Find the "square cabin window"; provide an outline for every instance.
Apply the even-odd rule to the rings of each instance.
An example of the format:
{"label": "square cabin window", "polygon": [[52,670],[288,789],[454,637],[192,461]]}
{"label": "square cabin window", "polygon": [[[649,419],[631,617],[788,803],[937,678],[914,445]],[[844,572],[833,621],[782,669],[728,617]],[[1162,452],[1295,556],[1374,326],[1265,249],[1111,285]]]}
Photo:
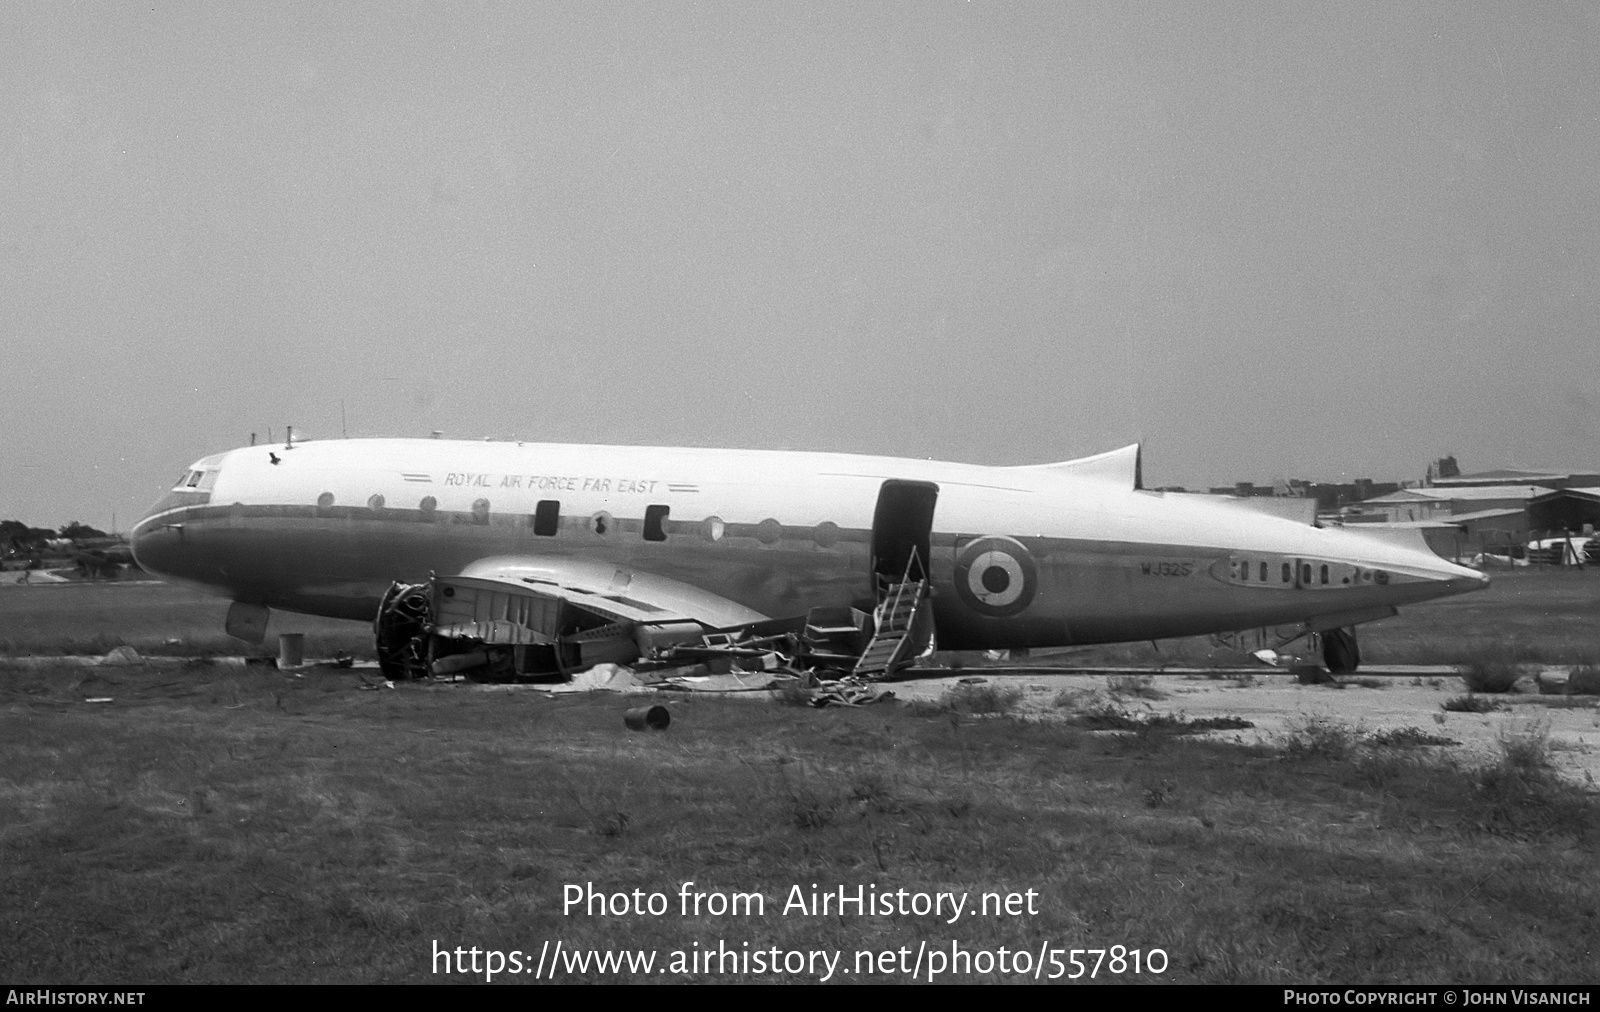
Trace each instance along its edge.
{"label": "square cabin window", "polygon": [[534,534],[541,536],[555,536],[558,532],[560,520],[560,502],[555,500],[541,500],[537,504],[534,516]]}
{"label": "square cabin window", "polygon": [[665,541],[667,537],[663,524],[670,511],[670,507],[666,505],[651,505],[646,508],[643,530],[643,536],[646,541]]}

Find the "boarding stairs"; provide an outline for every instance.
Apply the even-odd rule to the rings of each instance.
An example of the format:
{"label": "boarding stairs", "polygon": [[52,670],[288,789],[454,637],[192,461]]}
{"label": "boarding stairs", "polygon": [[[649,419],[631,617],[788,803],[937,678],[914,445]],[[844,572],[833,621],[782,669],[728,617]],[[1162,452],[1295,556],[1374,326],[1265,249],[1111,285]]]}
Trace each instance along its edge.
{"label": "boarding stairs", "polygon": [[880,579],[879,603],[875,611],[875,632],[853,669],[853,675],[870,679],[887,679],[928,646],[931,627],[929,581],[921,576],[921,569],[914,555],[903,578],[897,582]]}

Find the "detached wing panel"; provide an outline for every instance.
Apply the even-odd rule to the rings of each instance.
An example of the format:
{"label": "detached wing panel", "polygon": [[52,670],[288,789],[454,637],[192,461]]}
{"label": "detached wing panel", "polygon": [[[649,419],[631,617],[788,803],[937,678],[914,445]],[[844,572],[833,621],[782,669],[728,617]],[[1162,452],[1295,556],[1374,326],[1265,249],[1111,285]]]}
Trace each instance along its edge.
{"label": "detached wing panel", "polygon": [[552,644],[570,628],[568,609],[578,609],[611,624],[650,626],[693,623],[711,630],[763,621],[767,616],[727,599],[682,582],[650,574],[577,560],[530,557],[496,557],[471,564],[458,576],[434,578],[434,611],[437,635],[463,637],[499,644]]}

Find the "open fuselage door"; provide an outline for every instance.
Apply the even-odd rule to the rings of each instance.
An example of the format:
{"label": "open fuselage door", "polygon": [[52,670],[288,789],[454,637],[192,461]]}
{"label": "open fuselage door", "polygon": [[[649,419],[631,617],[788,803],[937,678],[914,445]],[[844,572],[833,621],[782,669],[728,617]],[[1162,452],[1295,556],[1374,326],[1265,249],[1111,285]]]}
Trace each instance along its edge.
{"label": "open fuselage door", "polygon": [[931,574],[929,567],[931,536],[939,486],[929,482],[889,479],[881,485],[874,514],[871,561],[875,600],[873,636],[853,670],[859,676],[885,678],[933,645],[934,630],[929,597]]}

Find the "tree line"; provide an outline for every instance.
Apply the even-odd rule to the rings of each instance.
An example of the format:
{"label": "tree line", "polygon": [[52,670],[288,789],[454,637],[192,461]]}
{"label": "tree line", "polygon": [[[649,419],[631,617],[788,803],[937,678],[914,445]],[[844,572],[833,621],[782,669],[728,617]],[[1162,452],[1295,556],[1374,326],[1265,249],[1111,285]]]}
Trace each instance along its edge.
{"label": "tree line", "polygon": [[49,542],[66,540],[77,544],[94,540],[111,540],[111,536],[101,530],[77,521],[70,522],[57,530],[32,527],[20,521],[7,519],[0,522],[0,550],[7,556],[38,556],[50,550]]}

